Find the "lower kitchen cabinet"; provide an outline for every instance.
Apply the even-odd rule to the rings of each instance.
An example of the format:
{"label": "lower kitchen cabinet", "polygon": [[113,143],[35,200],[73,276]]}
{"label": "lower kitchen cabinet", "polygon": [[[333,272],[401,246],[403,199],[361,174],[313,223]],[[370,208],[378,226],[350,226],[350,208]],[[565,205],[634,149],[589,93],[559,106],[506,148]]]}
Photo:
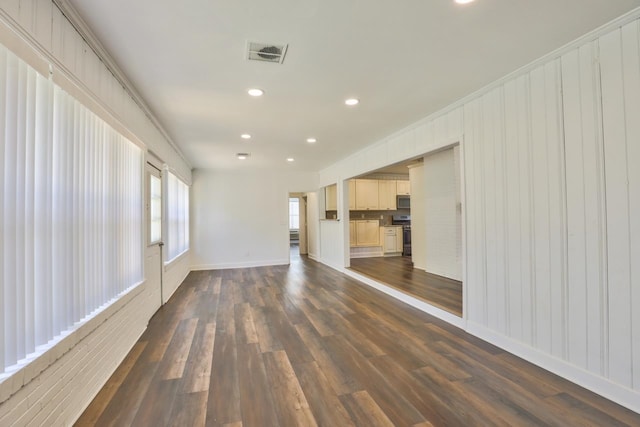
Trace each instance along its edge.
{"label": "lower kitchen cabinet", "polygon": [[379,234],[379,220],[361,220],[356,222],[356,238],[357,246],[376,246],[380,245]]}
{"label": "lower kitchen cabinet", "polygon": [[379,233],[379,220],[353,220],[349,222],[350,240],[350,246],[355,247],[360,246],[364,247],[371,246],[379,246],[381,245]]}
{"label": "lower kitchen cabinet", "polygon": [[382,241],[383,249],[384,254],[398,253],[402,253],[403,249],[403,239],[402,226],[384,226],[380,228],[380,240]]}

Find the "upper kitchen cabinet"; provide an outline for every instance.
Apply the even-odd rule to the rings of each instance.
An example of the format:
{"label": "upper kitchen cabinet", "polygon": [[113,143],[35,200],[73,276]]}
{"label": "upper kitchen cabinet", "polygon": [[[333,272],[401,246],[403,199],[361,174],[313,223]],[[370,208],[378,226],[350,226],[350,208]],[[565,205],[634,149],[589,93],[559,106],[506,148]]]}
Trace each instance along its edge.
{"label": "upper kitchen cabinet", "polygon": [[396,201],[396,197],[397,193],[395,180],[378,180],[379,194],[379,210],[397,210]]}
{"label": "upper kitchen cabinet", "polygon": [[337,211],[337,185],[333,184],[325,187],[325,210],[330,211]]}
{"label": "upper kitchen cabinet", "polygon": [[355,194],[356,198],[355,202],[355,210],[379,210],[379,184],[378,180],[362,179],[357,179],[355,182]]}
{"label": "upper kitchen cabinet", "polygon": [[396,183],[396,194],[399,195],[410,195],[410,181],[402,181],[398,180]]}

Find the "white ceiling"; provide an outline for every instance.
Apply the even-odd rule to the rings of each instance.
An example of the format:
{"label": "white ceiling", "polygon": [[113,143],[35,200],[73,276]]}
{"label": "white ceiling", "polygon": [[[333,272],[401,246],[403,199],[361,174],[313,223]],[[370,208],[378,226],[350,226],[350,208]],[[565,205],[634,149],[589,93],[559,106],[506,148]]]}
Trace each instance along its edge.
{"label": "white ceiling", "polygon": [[[463,7],[449,0],[244,0],[70,0],[149,105],[167,131],[195,168],[285,168],[318,170],[418,120],[640,5],[640,0],[479,0]],[[246,41],[290,44],[283,65],[245,60]],[[262,88],[267,93],[261,98],[250,98],[245,91],[252,87]],[[357,107],[345,107],[343,100],[354,95],[362,101]],[[249,160],[237,161],[235,152],[251,152]],[[304,142],[310,135],[319,139],[314,145]],[[253,137],[248,143],[239,136],[249,132]],[[286,157],[294,157],[296,162],[288,163]]]}

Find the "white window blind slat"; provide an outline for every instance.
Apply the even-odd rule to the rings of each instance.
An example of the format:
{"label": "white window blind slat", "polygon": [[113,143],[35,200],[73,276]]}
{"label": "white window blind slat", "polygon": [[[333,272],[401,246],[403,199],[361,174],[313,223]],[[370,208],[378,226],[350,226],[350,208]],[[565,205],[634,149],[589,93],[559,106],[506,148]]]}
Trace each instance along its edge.
{"label": "white window blind slat", "polygon": [[[6,106],[7,100],[7,93],[6,89],[7,83],[7,54],[6,50],[0,49],[0,138],[6,138],[6,126],[7,110]],[[6,167],[6,147],[0,150],[0,227],[4,233],[5,223],[5,184],[7,180]],[[0,244],[0,297],[4,298],[7,294],[5,287],[6,274],[5,263],[4,244]],[[4,339],[0,339],[0,372],[2,372],[2,367],[6,366],[5,362],[6,346]],[[0,338],[6,335],[4,315],[0,315]],[[2,235],[5,240],[7,235]]]}
{"label": "white window blind slat", "polygon": [[[4,250],[4,291],[5,301],[13,301],[14,303],[5,308],[5,364],[11,365],[17,363],[18,357],[17,328],[23,326],[18,321],[17,317],[19,300],[16,291],[16,237],[17,231],[15,226],[17,216],[15,203],[16,199],[16,183],[18,172],[16,163],[18,147],[14,144],[5,144],[5,162],[4,197],[3,210],[5,214],[5,220],[2,234],[8,250]],[[18,93],[19,85],[17,61],[12,55],[8,55],[6,67],[6,89],[5,132],[4,136],[6,141],[15,141],[18,137],[17,129],[18,117]]]}

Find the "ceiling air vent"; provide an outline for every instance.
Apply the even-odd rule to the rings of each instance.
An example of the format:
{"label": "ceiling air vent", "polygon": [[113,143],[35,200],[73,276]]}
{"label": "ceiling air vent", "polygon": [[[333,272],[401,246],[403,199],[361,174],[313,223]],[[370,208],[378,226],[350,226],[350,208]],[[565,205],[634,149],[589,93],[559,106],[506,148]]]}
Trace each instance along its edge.
{"label": "ceiling air vent", "polygon": [[247,59],[252,60],[277,63],[282,63],[286,53],[288,45],[280,45],[252,42],[248,42],[247,53]]}

